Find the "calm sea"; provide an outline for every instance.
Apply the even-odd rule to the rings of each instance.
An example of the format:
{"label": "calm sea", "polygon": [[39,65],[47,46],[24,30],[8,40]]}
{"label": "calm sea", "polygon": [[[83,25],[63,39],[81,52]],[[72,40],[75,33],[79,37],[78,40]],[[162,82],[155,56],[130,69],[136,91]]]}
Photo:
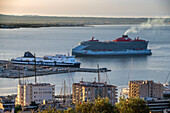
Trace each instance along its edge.
{"label": "calm sea", "polygon": [[[30,51],[38,56],[51,55],[55,55],[56,53],[65,54],[71,53],[71,49],[76,46],[77,46],[79,42],[91,39],[92,36],[100,40],[112,40],[121,36],[132,25],[106,25],[108,26],[100,25],[102,26],[86,27],[72,27],[38,28],[33,28],[11,29],[0,29],[0,59],[4,59],[9,60],[23,55],[25,51]],[[137,33],[129,33],[129,37],[134,38],[140,37],[141,38],[149,41],[149,49],[151,49],[153,54],[151,56],[131,57],[103,57],[97,58],[93,57],[83,58],[76,58],[76,61],[81,62],[81,67],[93,68],[97,68],[97,63],[101,67],[105,67],[113,71],[107,73],[110,83],[110,84],[117,85],[119,89],[127,87],[129,78],[131,80],[154,80],[155,82],[159,82],[164,83],[168,74],[170,70],[170,26],[156,26],[149,29],[143,30]],[[70,80],[71,76],[75,82],[79,82],[83,78],[84,81],[94,81],[94,78],[98,75],[95,73],[85,73],[75,72],[77,73],[65,74],[57,74],[39,77],[38,78],[38,82],[47,82],[55,84],[56,90],[56,94],[59,94],[62,86],[62,81],[65,80],[68,87],[74,81]],[[18,81],[17,79],[12,79],[0,78],[0,95],[16,94]],[[30,82],[34,82],[34,78],[29,78],[25,81]],[[104,80],[105,73],[101,73],[102,80]],[[170,80],[170,76],[168,80]]]}

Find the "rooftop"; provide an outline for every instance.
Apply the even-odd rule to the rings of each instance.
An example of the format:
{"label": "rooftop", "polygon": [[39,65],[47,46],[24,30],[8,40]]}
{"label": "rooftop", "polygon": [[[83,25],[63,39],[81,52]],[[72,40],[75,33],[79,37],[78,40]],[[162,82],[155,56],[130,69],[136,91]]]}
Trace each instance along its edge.
{"label": "rooftop", "polygon": [[24,85],[37,86],[49,86],[54,84],[46,83],[30,83],[28,84],[21,84],[19,85]]}
{"label": "rooftop", "polygon": [[79,85],[89,87],[117,87],[113,85],[109,85],[105,82],[106,83],[97,82],[93,81],[95,82],[89,82],[81,81],[78,83],[74,83],[74,85]]}

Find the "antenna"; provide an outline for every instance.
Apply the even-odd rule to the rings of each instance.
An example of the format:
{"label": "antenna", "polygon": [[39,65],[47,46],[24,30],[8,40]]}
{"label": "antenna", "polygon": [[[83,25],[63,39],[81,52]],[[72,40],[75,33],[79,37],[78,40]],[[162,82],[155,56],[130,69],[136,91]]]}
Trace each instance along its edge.
{"label": "antenna", "polygon": [[98,72],[98,81],[100,84],[100,75],[99,64],[97,64]]}
{"label": "antenna", "polygon": [[105,83],[107,83],[107,78],[108,80],[107,75],[107,71],[105,71],[105,75],[106,79]]}
{"label": "antenna", "polygon": [[25,84],[24,81],[24,77],[23,68],[23,64],[21,68],[22,72],[21,71],[22,75],[22,79],[23,79],[22,83]]}
{"label": "antenna", "polygon": [[19,84],[21,84],[20,75],[20,66],[16,65],[18,66],[18,70],[19,78]]}
{"label": "antenna", "polygon": [[23,84],[27,84],[25,82],[25,77],[24,68],[22,64],[22,68],[23,80]]}
{"label": "antenna", "polygon": [[130,78],[132,81],[132,70],[133,58],[131,58],[131,62],[130,73]]}
{"label": "antenna", "polygon": [[170,70],[168,74],[168,75],[165,81],[165,85],[167,81],[170,74]]}
{"label": "antenna", "polygon": [[35,85],[37,81],[36,78],[36,56],[34,52],[34,63],[35,75]]}
{"label": "antenna", "polygon": [[132,64],[133,58],[131,56],[131,61],[130,65],[128,78],[127,83],[127,85],[130,79],[131,81],[132,77],[132,70],[131,72],[132,68]]}
{"label": "antenna", "polygon": [[109,84],[111,84],[109,78],[107,74],[107,73],[106,71],[106,76],[107,80],[106,83],[108,80]]}
{"label": "antenna", "polygon": [[96,77],[94,77],[94,82],[96,82]]}
{"label": "antenna", "polygon": [[67,105],[68,105],[70,101],[71,89],[71,77],[69,71],[69,70],[68,68],[69,80],[68,92],[68,96],[67,94],[68,98]]}
{"label": "antenna", "polygon": [[66,103],[66,84],[64,79],[64,106]]}
{"label": "antenna", "polygon": [[69,49],[67,49],[67,55],[70,56]]}

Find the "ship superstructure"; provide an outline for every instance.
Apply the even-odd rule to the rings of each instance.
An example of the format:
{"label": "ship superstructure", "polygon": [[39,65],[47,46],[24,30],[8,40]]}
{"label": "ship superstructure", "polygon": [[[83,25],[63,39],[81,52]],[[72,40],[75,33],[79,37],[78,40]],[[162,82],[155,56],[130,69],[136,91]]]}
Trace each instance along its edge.
{"label": "ship superstructure", "polygon": [[34,65],[36,61],[36,65],[49,66],[53,66],[68,67],[75,67],[79,68],[80,67],[80,63],[75,61],[75,56],[70,56],[62,55],[58,54],[54,56],[48,56],[40,57],[36,57],[29,52],[25,52],[24,56],[22,57],[18,57],[15,59],[11,59],[11,62],[17,64],[21,64]]}
{"label": "ship superstructure", "polygon": [[78,46],[72,49],[72,54],[76,56],[94,56],[99,55],[97,56],[108,55],[148,55],[152,54],[151,51],[152,50],[147,49],[147,48],[149,41],[141,40],[143,39],[136,38],[133,40],[126,35],[123,35],[123,36],[114,40],[110,41],[104,41],[94,40],[94,38],[93,36],[91,40],[81,42]]}

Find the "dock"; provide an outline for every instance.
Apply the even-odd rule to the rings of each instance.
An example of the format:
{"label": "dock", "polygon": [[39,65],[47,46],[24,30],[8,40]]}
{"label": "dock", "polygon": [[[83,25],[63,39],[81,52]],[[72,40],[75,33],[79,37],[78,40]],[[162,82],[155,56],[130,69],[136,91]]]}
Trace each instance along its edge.
{"label": "dock", "polygon": [[[35,69],[34,65],[25,65],[17,64],[13,64],[9,61],[6,61],[0,60],[0,77],[3,78],[22,78],[31,77],[35,76]],[[49,67],[41,66],[37,65],[36,68],[36,76],[44,76],[54,74],[70,73],[75,72],[88,72],[92,73],[105,72],[110,72],[111,70],[106,69],[108,68],[91,69],[93,68],[79,68],[63,67]]]}

